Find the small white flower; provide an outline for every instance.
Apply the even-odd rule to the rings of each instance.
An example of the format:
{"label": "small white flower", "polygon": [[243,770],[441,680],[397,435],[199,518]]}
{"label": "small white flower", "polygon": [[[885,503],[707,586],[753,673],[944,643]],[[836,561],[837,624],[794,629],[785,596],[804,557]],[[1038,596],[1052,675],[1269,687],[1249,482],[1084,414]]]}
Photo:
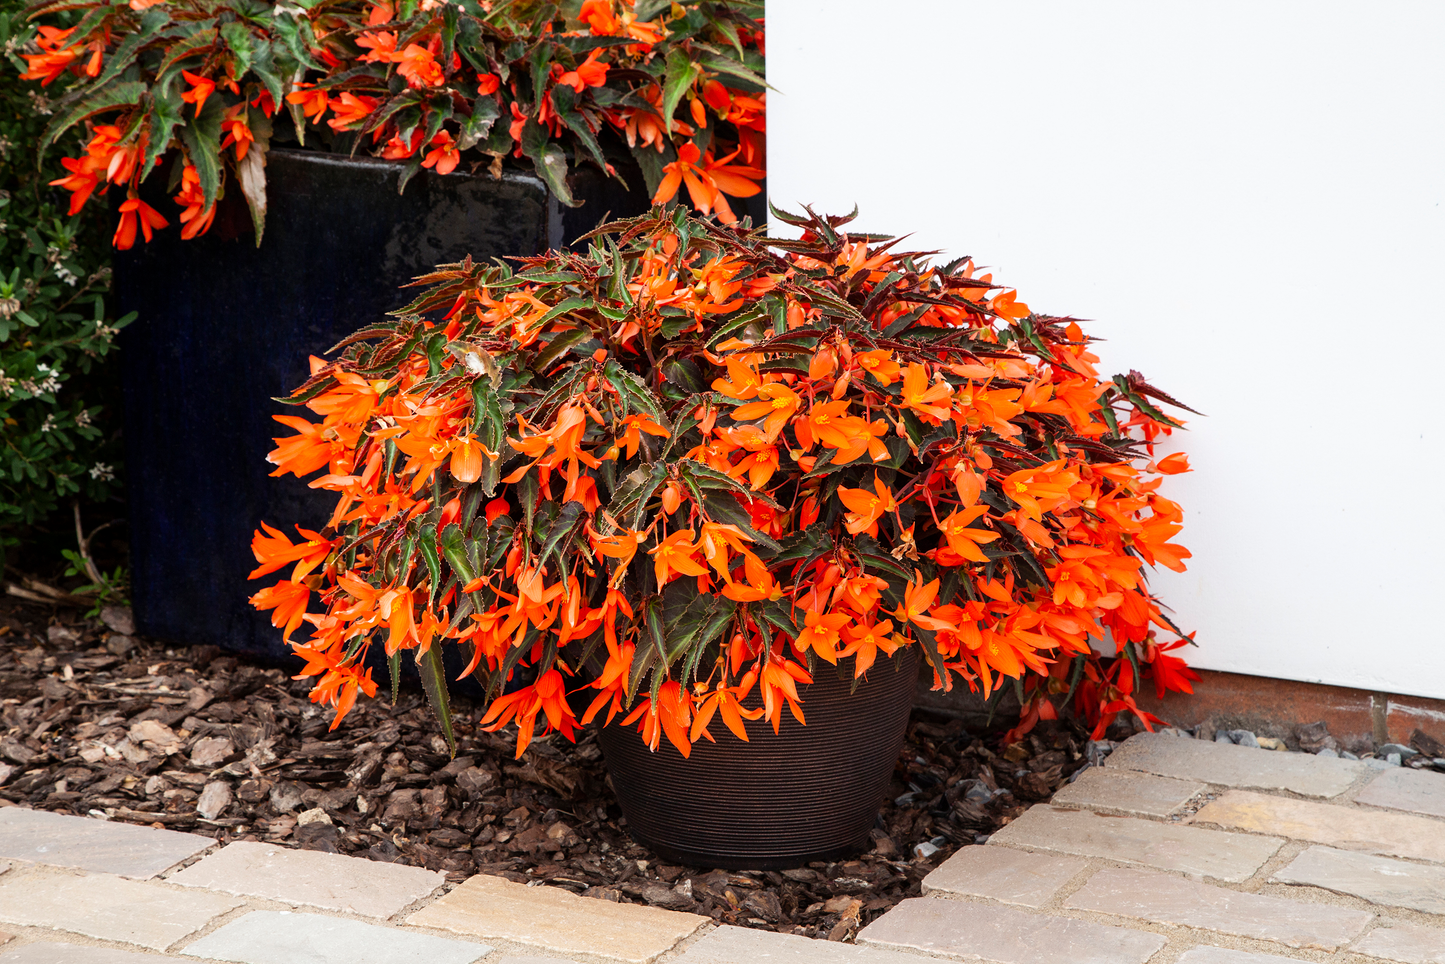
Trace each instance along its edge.
{"label": "small white flower", "polygon": [[37,383],[33,382],[25,382],[27,390],[34,394],[57,394],[61,384],[60,380],[61,372],[58,366],[53,368],[42,362],[37,367],[37,375],[41,376],[41,380]]}
{"label": "small white flower", "polygon": [[47,433],[55,428],[55,415],[52,413],[47,415],[40,428],[41,433]]}
{"label": "small white flower", "polygon": [[110,481],[114,479],[113,467],[101,462],[98,462],[88,471],[92,479],[103,481]]}
{"label": "small white flower", "polygon": [[83,409],[75,416],[75,421],[78,426],[87,427],[91,426],[91,416],[89,410]]}
{"label": "small white flower", "polygon": [[75,286],[78,281],[78,276],[62,265],[58,265],[55,270],[57,278],[70,286]]}

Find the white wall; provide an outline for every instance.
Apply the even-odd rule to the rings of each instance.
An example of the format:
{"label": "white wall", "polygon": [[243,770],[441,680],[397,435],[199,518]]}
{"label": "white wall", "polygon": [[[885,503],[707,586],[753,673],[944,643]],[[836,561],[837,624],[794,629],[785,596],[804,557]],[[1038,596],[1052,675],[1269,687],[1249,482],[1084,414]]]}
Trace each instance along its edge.
{"label": "white wall", "polygon": [[1107,372],[1135,369],[1209,417],[1192,419],[1181,441],[1197,471],[1165,483],[1187,511],[1182,542],[1195,552],[1188,574],[1159,573],[1152,583],[1201,645],[1188,655],[1200,667],[1445,698],[1445,506],[1441,361],[1445,339],[1445,4],[1437,2],[1044,2],[1013,0],[769,0],[769,190],[776,204],[838,213],[860,205],[860,230],[914,232],[911,247],[974,255],[1037,310],[1092,319]]}

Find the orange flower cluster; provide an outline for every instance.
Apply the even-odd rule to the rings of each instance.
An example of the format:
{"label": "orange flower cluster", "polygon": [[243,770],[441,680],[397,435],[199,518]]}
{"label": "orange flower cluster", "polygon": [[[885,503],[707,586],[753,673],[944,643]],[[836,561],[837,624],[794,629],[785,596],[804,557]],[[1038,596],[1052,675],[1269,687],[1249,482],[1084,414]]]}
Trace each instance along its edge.
{"label": "orange flower cluster", "polygon": [[989,697],[1009,685],[1024,699],[1019,731],[1072,710],[1100,731],[1122,711],[1152,722],[1132,698],[1141,675],[1161,690],[1189,690],[1193,675],[1173,651],[1186,642],[1144,583],[1148,566],[1184,569],[1180,507],[1159,493],[1164,476],[1189,469],[1183,454],[1154,458],[1154,445],[1180,424],[1155,406],[1178,403],[1134,373],[1104,381],[1077,322],[1037,314],[967,263],[939,269],[878,239],[850,239],[843,218],[787,218],[804,230],[802,241],[782,241],[661,210],[601,229],[590,252],[526,259],[519,273],[469,262],[439,269],[400,319],[360,331],[339,361],[312,360],[312,377],[294,397],[320,419],[278,417],[297,434],[277,439],[273,464],[339,496],[333,515],[295,544],[270,526],[253,541],[260,576],[295,562],[290,577],[254,596],[287,636],[310,623],[303,675],[320,676],[313,698],[336,705],[338,723],[359,692],[374,691],[367,662],[374,640],[393,664],[405,650],[434,675],[438,646],[455,645],[487,691],[486,726],[517,725],[519,755],[539,728],[568,736],[595,719],[634,725],[654,749],[664,737],[686,756],[717,719],[744,740],[743,719],[806,723],[799,687],[819,672],[866,673],[901,647],[920,646],[941,689],[959,679]]}
{"label": "orange flower cluster", "polygon": [[[114,243],[124,249],[168,222],[137,198],[138,185],[166,155],[180,156],[189,175],[177,197],[185,239],[206,232],[229,171],[259,219],[266,208],[262,167],[278,115],[289,108],[300,144],[309,138],[340,154],[367,147],[382,158],[407,162],[401,185],[423,167],[450,175],[471,151],[473,171],[485,163],[499,177],[504,156],[528,160],[562,202],[573,204],[566,177],[569,155],[617,176],[613,161],[630,149],[657,204],[673,200],[684,187],[697,210],[735,221],[728,199],[755,196],[766,171],[761,2],[674,3],[640,21],[633,0],[586,0],[567,25],[526,5],[466,7],[436,2],[397,6],[383,1],[326,0],[267,12],[217,28],[208,5],[199,0],[123,4],[82,0],[64,7],[80,18],[83,27],[40,26],[24,78],[47,84],[71,74],[67,100],[88,108],[57,113],[42,148],[76,123],[90,124],[92,137],[84,156],[63,161],[73,175],[54,182],[72,191],[72,215],[104,184],[125,184],[128,193]],[[119,171],[111,157],[118,151],[128,159]]]}

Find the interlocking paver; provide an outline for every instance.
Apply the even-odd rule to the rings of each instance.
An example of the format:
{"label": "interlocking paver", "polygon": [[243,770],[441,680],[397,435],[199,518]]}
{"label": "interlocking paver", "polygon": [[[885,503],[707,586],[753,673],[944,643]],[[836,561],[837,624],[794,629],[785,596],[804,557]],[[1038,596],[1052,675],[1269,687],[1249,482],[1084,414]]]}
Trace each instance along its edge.
{"label": "interlocking paver", "polygon": [[1445,929],[1430,928],[1412,924],[1392,923],[1391,926],[1378,928],[1368,934],[1352,949],[1357,953],[1403,964],[1445,964]]}
{"label": "interlocking paver", "polygon": [[16,807],[0,808],[0,856],[40,863],[135,878],[150,878],[216,844],[215,840],[199,835]]}
{"label": "interlocking paver", "polygon": [[1105,766],[1141,771],[1212,784],[1251,789],[1285,790],[1309,797],[1333,797],[1343,792],[1358,778],[1370,770],[1364,763],[1338,758],[1331,759],[1303,753],[1277,753],[1261,749],[1148,733],[1142,733],[1130,738],[1107,758]]}
{"label": "interlocking paver", "polygon": [[471,964],[493,950],[487,945],[442,938],[346,919],[311,914],[259,911],[245,915],[184,948],[184,955],[245,964],[434,964]]}
{"label": "interlocking paver", "polygon": [[670,964],[923,964],[917,955],[772,932],[725,925],[710,932],[692,944]]}
{"label": "interlocking paver", "polygon": [[1408,908],[1436,914],[1445,914],[1445,868],[1350,852],[1322,846],[1311,846],[1271,878],[1282,883],[1308,885],[1358,897],[1376,904]]}
{"label": "interlocking paver", "polygon": [[858,936],[859,943],[1010,964],[1143,964],[1167,942],[1161,935],[1087,921],[1039,915],[1016,909],[940,898],[908,898],[863,929]]}
{"label": "interlocking paver", "polygon": [[1065,908],[1093,911],[1277,942],[1293,947],[1332,951],[1357,937],[1374,917],[1369,913],[1318,904],[1307,904],[1275,897],[1240,892],[1154,872],[1110,868],[1099,871],[1065,901]]}
{"label": "interlocking paver", "polygon": [[1007,903],[1041,908],[1060,888],[1088,864],[1079,858],[1027,852],[1003,847],[970,846],[959,850],[922,881],[922,893],[940,892],[985,897]]}
{"label": "interlocking paver", "polygon": [[1201,783],[1121,769],[1095,767],[1085,771],[1073,783],[1065,785],[1054,796],[1052,802],[1060,806],[1081,806],[1147,816],[1167,816],[1208,787]]}
{"label": "interlocking paver", "polygon": [[710,918],[644,906],[581,897],[560,888],[542,886],[530,887],[498,877],[477,874],[445,896],[408,917],[406,924],[431,927],[478,938],[507,940],[561,954],[586,953],[632,962],[648,961],[676,945],[706,923]]}
{"label": "interlocking paver", "polygon": [[1445,817],[1445,774],[1402,767],[1391,767],[1372,780],[1355,798],[1360,803],[1391,809],[1406,811],[1438,817]]}
{"label": "interlocking paver", "polygon": [[427,896],[445,883],[445,875],[420,868],[314,851],[295,850],[254,842],[235,842],[167,879],[171,883],[340,911],[381,918],[391,917],[413,902]]}
{"label": "interlocking paver", "polygon": [[1294,959],[1266,954],[1207,946],[1202,946],[1188,950],[1179,957],[1177,964],[1293,964]]}
{"label": "interlocking paver", "polygon": [[175,962],[176,958],[149,953],[125,951],[109,948],[53,942],[37,942],[0,954],[0,964],[159,964],[163,962]]}
{"label": "interlocking paver", "polygon": [[1232,790],[1206,805],[1185,822],[1210,823],[1231,829],[1273,834],[1348,850],[1445,863],[1445,823],[1412,815],[1386,813],[1244,791]]}
{"label": "interlocking paver", "polygon": [[97,938],[162,950],[242,904],[236,899],[216,894],[183,892],[152,883],[143,883],[107,875],[85,875],[12,880],[0,886],[0,920],[15,924],[58,929]]}
{"label": "interlocking paver", "polygon": [[1099,857],[1158,869],[1211,877],[1230,882],[1246,881],[1283,844],[1283,839],[1210,830],[1129,817],[1106,816],[1087,811],[1058,809],[1038,804],[991,836],[988,846],[1006,844],[1084,856]]}

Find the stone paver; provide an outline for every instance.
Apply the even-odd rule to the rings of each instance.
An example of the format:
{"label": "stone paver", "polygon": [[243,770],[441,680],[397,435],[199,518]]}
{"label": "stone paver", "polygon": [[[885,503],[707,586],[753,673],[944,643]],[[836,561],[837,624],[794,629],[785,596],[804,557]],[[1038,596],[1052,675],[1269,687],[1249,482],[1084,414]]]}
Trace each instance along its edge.
{"label": "stone paver", "polygon": [[724,925],[710,932],[692,944],[669,964],[924,964],[917,955],[808,938],[794,935]]}
{"label": "stone paver", "polygon": [[491,951],[491,946],[436,937],[353,920],[309,914],[261,911],[245,915],[184,948],[184,955],[243,964],[471,964]]}
{"label": "stone paver", "polygon": [[1085,861],[1077,858],[1034,853],[1007,848],[969,846],[959,850],[922,881],[922,893],[940,892],[985,897],[1003,902],[1037,908],[1046,904],[1059,888],[1087,866]]}
{"label": "stone paver", "polygon": [[380,918],[389,918],[446,883],[444,875],[420,868],[320,852],[297,850],[254,842],[236,842],[167,879],[171,883],[269,899]]}
{"label": "stone paver", "polygon": [[1445,774],[1393,766],[1372,780],[1355,798],[1358,803],[1445,818]]}
{"label": "stone paver", "polygon": [[1112,810],[1135,815],[1165,817],[1208,788],[1201,783],[1119,769],[1094,767],[1087,770],[1075,781],[1062,787],[1054,796],[1052,802],[1058,806],[1077,806]]}
{"label": "stone paver", "polygon": [[58,929],[97,938],[162,950],[242,904],[236,899],[217,894],[191,893],[106,875],[87,875],[13,880],[0,886],[0,920],[15,924]]}
{"label": "stone paver", "polygon": [[524,955],[504,955],[497,964],[576,964],[576,962],[562,958]]}
{"label": "stone paver", "polygon": [[1179,957],[1177,964],[1286,964],[1295,960],[1274,955],[1207,946],[1202,946],[1188,950]]}
{"label": "stone paver", "polygon": [[1445,929],[1430,928],[1411,924],[1393,923],[1387,927],[1380,927],[1366,935],[1353,949],[1356,953],[1404,964],[1445,964]]}
{"label": "stone paver", "polygon": [[0,954],[0,964],[159,964],[163,962],[175,962],[176,958],[147,953],[133,952],[92,946],[51,942],[37,942]]}
{"label": "stone paver", "polygon": [[3,931],[0,931],[0,945],[3,945],[13,939],[13,935]]}
{"label": "stone paver", "polygon": [[970,959],[980,959],[1006,964],[1143,964],[1167,942],[1161,935],[1087,921],[1033,914],[1016,909],[937,898],[908,898],[863,929],[858,936],[859,943],[894,949],[907,949]]}
{"label": "stone paver", "polygon": [[1099,857],[1158,869],[1211,877],[1230,882],[1241,882],[1251,877],[1282,844],[1282,839],[1209,830],[1128,817],[1105,816],[1087,811],[1062,810],[1038,804],[991,836],[988,846],[1007,844],[1084,856]]}
{"label": "stone paver", "polygon": [[645,962],[668,950],[702,926],[710,918],[643,906],[581,897],[562,889],[544,886],[530,887],[498,877],[479,875],[469,879],[447,895],[407,918],[406,924],[438,928],[473,937],[508,940],[562,954],[587,953],[632,962]]}
{"label": "stone paver", "polygon": [[136,878],[152,877],[214,845],[216,840],[199,835],[16,807],[0,808],[0,856],[64,867]]}
{"label": "stone paver", "polygon": [[1252,789],[1285,790],[1307,797],[1333,797],[1343,792],[1358,778],[1370,770],[1364,763],[1338,758],[1326,758],[1303,753],[1276,753],[1261,749],[1146,733],[1129,738],[1106,759],[1106,766],[1147,772],[1213,784]]}
{"label": "stone paver", "polygon": [[1274,881],[1290,884],[1304,884],[1358,897],[1376,904],[1408,908],[1436,914],[1445,914],[1445,868],[1356,853],[1320,846],[1311,846],[1273,876]]}
{"label": "stone paver", "polygon": [[1320,904],[1307,904],[1275,897],[1240,892],[1158,873],[1110,868],[1099,871],[1065,901],[1065,908],[1093,911],[1277,942],[1292,947],[1331,951],[1354,940],[1374,918],[1372,914]]}
{"label": "stone paver", "polygon": [[1228,792],[1208,804],[1185,822],[1214,824],[1231,829],[1280,835],[1293,839],[1322,844],[1341,849],[1445,863],[1445,823],[1414,815],[1386,813],[1236,790]]}

